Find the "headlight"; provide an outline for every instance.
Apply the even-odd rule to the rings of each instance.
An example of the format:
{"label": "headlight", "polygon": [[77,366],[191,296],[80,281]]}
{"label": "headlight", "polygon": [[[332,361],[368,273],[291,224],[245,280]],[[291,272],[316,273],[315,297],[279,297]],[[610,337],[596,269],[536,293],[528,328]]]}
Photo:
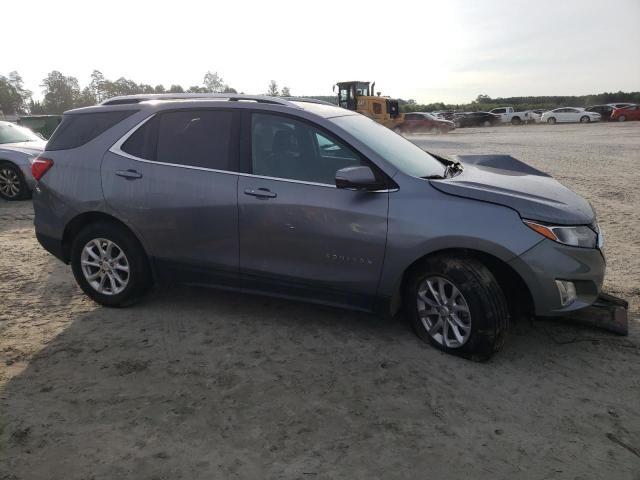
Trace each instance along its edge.
{"label": "headlight", "polygon": [[538,233],[554,241],[567,245],[586,248],[596,248],[598,245],[598,233],[588,226],[555,226],[545,225],[524,219],[525,224]]}

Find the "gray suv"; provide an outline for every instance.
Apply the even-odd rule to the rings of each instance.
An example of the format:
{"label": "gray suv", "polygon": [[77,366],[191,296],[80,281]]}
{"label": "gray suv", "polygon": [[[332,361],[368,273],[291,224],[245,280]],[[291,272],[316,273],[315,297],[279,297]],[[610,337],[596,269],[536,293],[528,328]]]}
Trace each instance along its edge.
{"label": "gray suv", "polygon": [[70,266],[82,290],[99,304],[115,307],[131,303],[156,283],[179,282],[300,299],[368,311],[396,313],[402,306],[418,335],[444,351],[485,359],[501,345],[511,318],[523,315],[556,316],[589,306],[598,298],[605,270],[601,236],[590,204],[549,176],[508,156],[494,155],[445,158],[430,154],[365,116],[327,104],[256,96],[145,95],[118,97],[97,106],[68,111],[32,169],[38,182],[34,195],[36,237],[47,250]]}

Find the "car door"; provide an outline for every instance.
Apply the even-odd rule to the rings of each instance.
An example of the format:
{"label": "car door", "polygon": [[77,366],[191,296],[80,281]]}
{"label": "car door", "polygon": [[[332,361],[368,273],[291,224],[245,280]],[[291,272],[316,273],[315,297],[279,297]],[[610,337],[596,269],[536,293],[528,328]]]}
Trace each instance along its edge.
{"label": "car door", "polygon": [[103,189],[106,202],[142,239],[161,276],[173,280],[200,283],[217,283],[228,285],[238,280],[238,229],[237,212],[238,131],[239,113],[230,110],[208,109],[159,112],[114,145],[104,157],[101,169]]}
{"label": "car door", "polygon": [[328,131],[301,119],[273,113],[247,112],[243,122],[243,143],[248,149],[243,155],[248,173],[240,177],[238,187],[240,260],[241,277],[246,287],[294,297],[303,297],[333,304],[345,304],[366,309],[371,308],[377,289],[384,255],[387,231],[388,191],[368,192],[335,188],[335,172],[344,167],[361,165],[367,161]]}

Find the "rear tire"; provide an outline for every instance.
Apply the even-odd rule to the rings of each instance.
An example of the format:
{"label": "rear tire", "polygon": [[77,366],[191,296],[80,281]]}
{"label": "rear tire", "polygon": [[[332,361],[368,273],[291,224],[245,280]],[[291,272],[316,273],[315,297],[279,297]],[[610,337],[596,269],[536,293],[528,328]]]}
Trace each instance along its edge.
{"label": "rear tire", "polygon": [[0,197],[8,201],[15,201],[29,199],[31,196],[31,192],[28,186],[21,170],[15,164],[8,162],[0,162]]}
{"label": "rear tire", "polygon": [[122,226],[115,223],[99,222],[86,226],[73,240],[71,251],[71,264],[74,277],[84,293],[97,303],[109,307],[119,307],[128,305],[136,301],[148,291],[151,285],[151,272],[146,254],[138,241],[132,233]]}
{"label": "rear tire", "polygon": [[[509,308],[503,292],[494,276],[481,262],[472,258],[447,255],[438,255],[424,261],[408,281],[404,293],[404,303],[411,325],[418,336],[442,351],[475,360],[486,360],[503,346],[509,323]],[[442,295],[438,281],[444,284],[444,295]],[[429,281],[434,289],[429,288]]]}
{"label": "rear tire", "polygon": [[626,116],[622,115],[618,117],[618,121],[621,122],[627,121],[626,120]]}
{"label": "rear tire", "polygon": [[547,123],[551,125],[555,125],[556,123],[556,119],[554,117],[550,117],[549,119],[548,117]]}
{"label": "rear tire", "polygon": [[440,129],[436,126],[434,126],[430,128],[430,133],[436,135],[440,134],[441,133]]}
{"label": "rear tire", "polygon": [[586,116],[581,117],[580,120],[581,123],[590,123],[590,119],[589,117],[585,115]]}
{"label": "rear tire", "polygon": [[491,126],[491,122],[487,120],[485,121],[484,121],[482,125],[485,127],[489,127]]}
{"label": "rear tire", "polygon": [[519,125],[523,122],[522,121],[519,117],[513,117],[511,121],[511,124],[514,125]]}

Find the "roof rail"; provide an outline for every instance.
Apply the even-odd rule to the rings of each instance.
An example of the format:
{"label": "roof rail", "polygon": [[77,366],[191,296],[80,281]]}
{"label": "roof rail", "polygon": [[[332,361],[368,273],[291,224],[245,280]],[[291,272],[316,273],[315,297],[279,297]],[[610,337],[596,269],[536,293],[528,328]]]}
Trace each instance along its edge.
{"label": "roof rail", "polygon": [[334,103],[329,102],[322,100],[317,99],[310,97],[300,97],[290,96],[286,97],[279,97],[288,101],[319,104],[337,107],[338,105]]}
{"label": "roof rail", "polygon": [[254,101],[260,103],[283,105],[299,108],[286,99],[261,95],[232,94],[226,93],[167,93],[163,94],[142,94],[119,96],[113,97],[100,103],[100,105],[115,105],[134,104],[147,101],[156,100],[180,100],[216,98],[223,99],[230,101]]}

